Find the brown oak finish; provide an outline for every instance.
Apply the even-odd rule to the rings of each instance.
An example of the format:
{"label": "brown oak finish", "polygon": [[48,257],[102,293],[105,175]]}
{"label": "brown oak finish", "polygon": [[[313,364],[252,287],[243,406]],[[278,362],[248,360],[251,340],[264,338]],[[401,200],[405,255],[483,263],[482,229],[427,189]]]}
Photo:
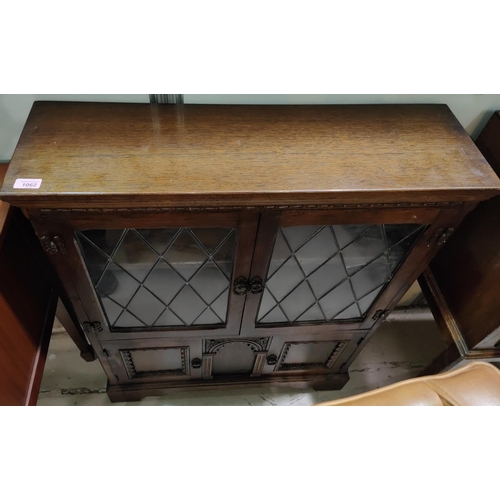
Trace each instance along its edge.
{"label": "brown oak finish", "polygon": [[[201,217],[195,214],[152,214],[135,218],[112,216],[103,221],[94,215],[83,219],[72,214],[41,223],[35,214],[32,218],[39,237],[61,235],[68,249],[68,254],[59,254],[52,256],[52,260],[66,278],[67,287],[73,290],[75,301],[84,296],[85,308],[76,308],[81,323],[97,321],[101,323],[102,329],[97,336],[100,341],[118,340],[132,338],[138,335],[137,331],[110,332],[107,323],[83,260],[74,238],[74,231],[100,227],[123,229],[129,227],[152,228],[175,227],[224,227],[238,229],[238,238],[233,273],[233,279],[240,277],[249,277],[252,254],[248,249],[253,248],[258,222],[258,215],[250,213],[212,214]],[[212,335],[221,336],[238,335],[245,298],[231,293],[226,326],[178,328],[156,328],[139,334],[140,338],[184,337],[199,336],[208,332]]]}
{"label": "brown oak finish", "polygon": [[[48,279],[44,268],[39,265],[41,249],[36,239],[24,232],[23,217],[19,210],[4,202],[0,202],[0,405],[32,405],[36,404],[53,322],[57,298],[55,290]],[[0,164],[0,182],[7,169],[7,164]]]}
{"label": "brown oak finish", "polygon": [[[443,105],[350,106],[169,106],[63,103],[35,103],[0,194],[20,206],[29,217],[39,238],[60,239],[66,250],[50,256],[77,316],[108,377],[108,393],[113,401],[133,399],[185,388],[284,384],[339,389],[348,379],[347,368],[388,313],[441,247],[449,228],[455,228],[476,203],[500,192],[500,182],[448,108]],[[239,228],[239,244],[232,278],[266,277],[277,228],[298,225],[329,225],[336,224],[422,224],[428,227],[362,320],[254,328],[260,295],[232,296],[227,326],[110,331],[74,237],[74,230],[117,228],[228,227]],[[11,189],[16,178],[43,178],[40,190]]]}
{"label": "brown oak finish", "polygon": [[[340,203],[471,201],[488,198],[500,187],[500,183],[461,126],[446,105],[292,106],[212,106],[200,105],[170,106],[139,104],[72,103],[36,102],[26,124],[0,194],[1,198],[24,206],[77,208],[122,207],[195,207]],[[37,190],[12,189],[16,178],[42,178],[42,186]]]}
{"label": "brown oak finish", "polygon": [[349,380],[348,373],[336,373],[332,374],[310,375],[306,376],[302,374],[255,378],[248,378],[222,377],[216,380],[194,380],[173,382],[167,385],[163,381],[157,382],[147,382],[139,384],[108,385],[107,394],[112,402],[118,402],[139,401],[146,397],[166,395],[176,392],[182,392],[188,390],[223,388],[228,390],[235,389],[259,388],[264,386],[271,387],[288,387],[296,389],[313,388],[317,390],[341,390]]}
{"label": "brown oak finish", "polygon": [[390,310],[390,303],[395,305],[405,292],[406,288],[401,292],[400,287],[413,282],[424,268],[426,263],[438,249],[433,240],[434,235],[442,233],[443,229],[460,213],[456,210],[420,209],[397,211],[375,209],[368,212],[358,209],[345,212],[332,211],[300,212],[264,213],[261,218],[254,259],[250,277],[266,277],[278,227],[314,225],[333,225],[351,223],[362,223],[366,224],[384,223],[389,224],[411,222],[429,226],[386,288],[369,309],[362,322],[345,320],[332,323],[302,323],[292,326],[256,326],[256,319],[262,296],[249,294],[246,303],[242,326],[242,335],[262,335],[285,334],[291,330],[297,334],[318,333],[340,330],[369,330],[376,322],[375,311],[380,310]]}
{"label": "brown oak finish", "polygon": [[[498,303],[500,272],[500,195],[491,199],[481,202],[466,218],[440,253],[435,257],[419,280],[427,300],[446,340],[447,348],[423,373],[428,374],[436,373],[464,359],[482,359],[491,361],[500,358],[500,310]],[[490,164],[496,174],[500,176],[500,112],[496,111],[493,115],[477,139],[476,144]]]}
{"label": "brown oak finish", "polygon": [[[81,330],[71,305],[60,286],[34,233],[31,225],[18,208],[13,207],[4,201],[0,204],[0,405],[36,405],[55,314],[59,319],[79,349],[83,358],[88,361],[95,359],[94,353]],[[0,181],[7,170],[7,164],[0,164]]]}

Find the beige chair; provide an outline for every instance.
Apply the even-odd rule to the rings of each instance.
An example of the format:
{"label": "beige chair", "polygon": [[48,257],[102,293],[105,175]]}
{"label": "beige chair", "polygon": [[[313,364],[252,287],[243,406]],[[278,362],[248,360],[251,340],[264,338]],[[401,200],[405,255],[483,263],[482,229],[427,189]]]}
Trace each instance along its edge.
{"label": "beige chair", "polygon": [[500,370],[491,364],[484,362],[472,362],[464,367],[436,375],[411,379],[378,389],[354,396],[322,403],[315,406],[500,406]]}

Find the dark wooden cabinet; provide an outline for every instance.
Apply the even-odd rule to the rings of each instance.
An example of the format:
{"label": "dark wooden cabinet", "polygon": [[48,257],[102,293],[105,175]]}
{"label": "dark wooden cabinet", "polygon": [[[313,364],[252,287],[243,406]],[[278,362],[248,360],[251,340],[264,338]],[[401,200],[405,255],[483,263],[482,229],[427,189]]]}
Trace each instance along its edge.
{"label": "dark wooden cabinet", "polygon": [[[9,405],[36,405],[56,310],[60,320],[79,349],[83,359],[90,361],[94,359],[94,354],[78,324],[70,302],[59,285],[32,227],[20,209],[0,200],[0,406]],[[7,164],[0,164],[0,182],[7,171]]]}
{"label": "dark wooden cabinet", "polygon": [[[35,103],[0,194],[26,211],[74,306],[79,319],[108,377],[108,393],[113,401],[128,400],[185,388],[271,384],[340,389],[348,379],[348,367],[375,330],[464,217],[478,202],[500,192],[500,182],[446,106],[183,106]],[[17,179],[40,179],[41,184],[33,189],[14,188]]]}
{"label": "dark wooden cabinet", "polygon": [[[0,406],[11,405],[32,405],[36,404],[58,298],[57,291],[50,280],[43,264],[45,257],[36,238],[26,227],[27,222],[20,211],[4,202],[0,202]],[[0,164],[0,178],[4,174]]]}
{"label": "dark wooden cabinet", "polygon": [[[500,363],[500,309],[498,305],[498,296],[500,276],[500,195],[479,204],[474,210],[469,213],[443,250],[433,260],[419,280],[427,300],[444,336],[447,346],[446,350],[425,370],[424,374],[436,373],[463,360],[482,360]],[[500,176],[500,112],[496,110],[476,140],[476,144],[495,172]]]}

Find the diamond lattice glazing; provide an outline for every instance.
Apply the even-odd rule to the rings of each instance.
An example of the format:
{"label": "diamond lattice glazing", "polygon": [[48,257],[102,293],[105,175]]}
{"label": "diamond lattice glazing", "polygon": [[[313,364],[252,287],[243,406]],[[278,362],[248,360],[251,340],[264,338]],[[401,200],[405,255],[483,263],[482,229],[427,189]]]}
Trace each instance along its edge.
{"label": "diamond lattice glazing", "polygon": [[300,226],[279,228],[258,315],[258,323],[328,322],[334,320],[357,320],[364,316],[418,239],[426,227],[413,224],[385,225]]}
{"label": "diamond lattice glazing", "polygon": [[90,276],[112,331],[121,328],[137,328],[144,329],[166,327],[183,327],[222,324],[226,322],[230,283],[236,244],[236,230],[223,228],[165,228],[161,229],[90,230],[75,233]]}

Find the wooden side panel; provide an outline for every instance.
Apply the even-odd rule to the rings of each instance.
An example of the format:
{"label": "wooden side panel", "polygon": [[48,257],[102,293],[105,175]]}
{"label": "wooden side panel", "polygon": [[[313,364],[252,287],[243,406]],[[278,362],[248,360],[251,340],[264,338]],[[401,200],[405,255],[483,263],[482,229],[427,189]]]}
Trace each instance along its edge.
{"label": "wooden side panel", "polygon": [[482,203],[468,215],[444,248],[433,260],[430,266],[435,279],[469,347],[472,348],[496,328],[500,325],[500,309],[497,304],[500,291],[500,196]]}
{"label": "wooden side panel", "polygon": [[[500,289],[500,197],[498,196],[481,203],[469,213],[441,251],[433,260],[426,271],[419,279],[423,292],[440,327],[448,347],[420,375],[426,375],[436,373],[455,364],[462,359],[495,359],[499,349],[498,334],[500,323],[500,309],[498,305],[498,296]],[[500,114],[497,110],[493,115],[477,139],[476,144],[495,172],[500,176]]]}
{"label": "wooden side panel", "polygon": [[13,213],[3,228],[0,254],[0,405],[31,405],[36,404],[57,303],[57,294],[35,254],[42,251],[34,245],[38,241],[29,241],[21,229],[18,219],[24,216],[19,212]]}
{"label": "wooden side panel", "polygon": [[[479,204],[465,219],[441,251],[433,260],[430,266],[434,278],[469,349],[473,348],[500,325],[500,309],[498,305],[498,297],[500,293],[500,197],[496,197]],[[477,145],[496,172],[500,174],[500,115],[496,111],[478,138]]]}

